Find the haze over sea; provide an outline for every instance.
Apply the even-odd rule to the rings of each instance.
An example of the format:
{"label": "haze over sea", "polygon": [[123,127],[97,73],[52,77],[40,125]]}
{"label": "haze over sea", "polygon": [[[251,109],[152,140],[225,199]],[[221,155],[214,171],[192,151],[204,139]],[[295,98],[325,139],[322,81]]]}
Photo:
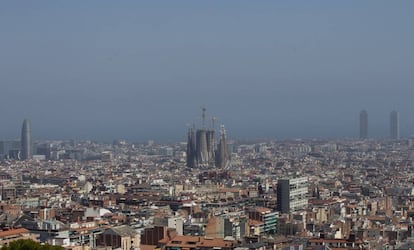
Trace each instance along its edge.
{"label": "haze over sea", "polygon": [[414,1],[235,1],[101,1],[23,1],[5,0],[0,5],[0,108],[1,116],[0,139],[18,138],[23,118],[31,118],[34,138],[55,139],[78,138],[104,140],[123,138],[130,140],[181,140],[185,138],[186,124],[200,121],[200,105],[206,105],[208,119],[212,114],[218,118],[218,124],[225,124],[230,138],[272,137],[277,138],[331,138],[358,137],[359,110],[368,110],[370,136],[384,138],[389,135],[389,115],[392,110],[400,111],[402,137],[414,134],[413,98],[414,88],[413,62],[414,58],[413,8]]}

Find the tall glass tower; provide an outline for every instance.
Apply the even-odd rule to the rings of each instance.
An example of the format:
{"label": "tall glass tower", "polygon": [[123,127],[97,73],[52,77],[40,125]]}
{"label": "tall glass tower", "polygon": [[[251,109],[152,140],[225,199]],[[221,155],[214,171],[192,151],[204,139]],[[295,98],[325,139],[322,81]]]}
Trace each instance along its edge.
{"label": "tall glass tower", "polygon": [[22,126],[21,141],[21,159],[23,160],[27,160],[32,158],[32,153],[31,134],[31,128],[30,121],[27,119],[25,119]]}
{"label": "tall glass tower", "polygon": [[390,115],[390,135],[391,139],[397,140],[400,138],[399,121],[399,113],[396,111],[392,111]]}
{"label": "tall glass tower", "polygon": [[360,139],[364,139],[368,138],[368,114],[366,110],[362,110],[360,113]]}

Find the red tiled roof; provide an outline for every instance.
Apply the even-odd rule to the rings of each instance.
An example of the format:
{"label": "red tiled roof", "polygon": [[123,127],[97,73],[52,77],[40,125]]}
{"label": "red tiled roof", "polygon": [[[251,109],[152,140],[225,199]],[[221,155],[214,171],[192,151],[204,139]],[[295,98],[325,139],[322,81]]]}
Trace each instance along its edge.
{"label": "red tiled roof", "polygon": [[0,231],[0,237],[5,237],[13,235],[28,233],[30,232],[28,230],[23,228],[18,228],[20,229],[12,229],[4,231]]}

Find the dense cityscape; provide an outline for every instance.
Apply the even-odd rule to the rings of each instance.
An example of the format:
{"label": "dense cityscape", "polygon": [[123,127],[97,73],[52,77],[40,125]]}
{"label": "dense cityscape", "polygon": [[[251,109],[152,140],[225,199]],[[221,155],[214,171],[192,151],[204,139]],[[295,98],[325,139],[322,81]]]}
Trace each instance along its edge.
{"label": "dense cityscape", "polygon": [[187,141],[170,144],[159,144],[153,141],[145,143],[131,143],[124,140],[116,140],[111,144],[88,141],[42,141],[32,140],[37,131],[32,131],[29,118],[23,121],[20,140],[0,141],[0,178],[1,184],[0,247],[19,239],[31,239],[40,243],[61,246],[67,249],[163,249],[167,250],[188,249],[258,249],[411,249],[414,245],[414,195],[413,182],[414,138],[400,138],[398,111],[390,113],[390,134],[388,139],[370,139],[368,132],[368,111],[360,111],[359,138],[331,140],[313,139],[246,141],[230,140],[223,124],[216,130],[215,117],[207,125],[206,109],[202,107],[202,121],[199,129],[194,125],[188,126]]}
{"label": "dense cityscape", "polygon": [[0,250],[410,250],[414,249],[414,69],[414,32],[412,32],[414,1],[353,0],[349,1],[317,0],[262,1],[126,0],[70,0],[1,0],[0,6]]}

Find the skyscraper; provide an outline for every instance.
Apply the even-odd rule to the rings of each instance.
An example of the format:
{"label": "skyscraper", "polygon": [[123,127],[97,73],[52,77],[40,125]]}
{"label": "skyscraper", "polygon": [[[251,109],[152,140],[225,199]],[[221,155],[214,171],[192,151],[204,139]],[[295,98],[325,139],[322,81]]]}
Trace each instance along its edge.
{"label": "skyscraper", "polygon": [[25,119],[22,126],[21,141],[21,159],[24,160],[31,159],[32,155],[31,136],[31,128],[30,121],[27,119]]}
{"label": "skyscraper", "polygon": [[397,140],[400,138],[399,123],[399,113],[396,111],[392,111],[390,115],[390,135],[391,139]]}
{"label": "skyscraper", "polygon": [[364,139],[368,138],[368,114],[366,110],[362,110],[360,113],[360,139]]}

